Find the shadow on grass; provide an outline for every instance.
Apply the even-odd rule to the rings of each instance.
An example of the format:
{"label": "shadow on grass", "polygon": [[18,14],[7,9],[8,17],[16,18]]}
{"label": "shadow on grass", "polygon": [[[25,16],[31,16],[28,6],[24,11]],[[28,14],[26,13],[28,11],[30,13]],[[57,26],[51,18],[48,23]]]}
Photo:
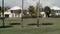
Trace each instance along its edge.
{"label": "shadow on grass", "polygon": [[41,23],[41,25],[53,25],[53,23]]}
{"label": "shadow on grass", "polygon": [[10,23],[10,25],[20,25],[20,23]]}
{"label": "shadow on grass", "polygon": [[1,28],[10,28],[14,26],[3,26],[5,27],[1,26],[0,27]]}
{"label": "shadow on grass", "polygon": [[[42,24],[38,24],[39,25],[53,25],[53,23],[40,23]],[[32,23],[27,25],[32,26],[33,26],[37,25],[37,23]]]}
{"label": "shadow on grass", "polygon": [[[32,23],[27,25],[32,26],[38,25],[36,23]],[[39,23],[39,25],[40,25],[40,24]]]}

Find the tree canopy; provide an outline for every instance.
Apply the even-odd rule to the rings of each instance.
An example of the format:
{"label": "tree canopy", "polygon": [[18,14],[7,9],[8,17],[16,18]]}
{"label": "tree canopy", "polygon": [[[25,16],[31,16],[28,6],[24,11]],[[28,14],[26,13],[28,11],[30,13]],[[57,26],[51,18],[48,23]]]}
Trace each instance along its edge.
{"label": "tree canopy", "polygon": [[51,12],[51,11],[50,7],[46,6],[45,5],[44,10],[45,12],[47,17],[49,17],[49,16]]}
{"label": "tree canopy", "polygon": [[33,6],[29,6],[28,10],[31,15],[34,14],[35,14],[35,7]]}

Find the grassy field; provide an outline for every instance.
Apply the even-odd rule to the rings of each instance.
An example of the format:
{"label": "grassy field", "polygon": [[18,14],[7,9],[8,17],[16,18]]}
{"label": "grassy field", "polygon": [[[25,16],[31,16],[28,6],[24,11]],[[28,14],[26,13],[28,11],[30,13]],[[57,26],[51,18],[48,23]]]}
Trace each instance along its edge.
{"label": "grassy field", "polygon": [[[24,27],[23,29],[21,26],[21,19],[19,18],[6,18],[5,21],[5,26],[9,26],[11,27],[1,28],[0,29],[0,34],[60,34],[60,18],[40,18],[40,25],[38,29],[36,26],[36,22],[37,22],[36,18],[32,18],[24,19],[23,23]],[[2,20],[0,20],[0,28],[2,25]],[[46,23],[50,23],[52,25],[47,24],[46,26]],[[20,24],[19,25],[19,23],[20,23]],[[45,23],[45,24],[44,25],[44,23]]]}

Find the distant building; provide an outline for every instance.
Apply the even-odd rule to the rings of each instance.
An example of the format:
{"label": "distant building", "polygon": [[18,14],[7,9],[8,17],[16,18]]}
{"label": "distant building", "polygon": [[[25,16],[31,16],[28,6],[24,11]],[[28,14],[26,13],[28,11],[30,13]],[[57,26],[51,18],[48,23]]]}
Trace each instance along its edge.
{"label": "distant building", "polygon": [[50,8],[55,10],[55,15],[60,15],[60,8],[55,6]]}
{"label": "distant building", "polygon": [[[22,15],[21,10],[23,9],[17,6],[16,6],[14,7],[13,7],[10,9],[4,12],[4,17],[14,18],[15,17],[22,17]],[[1,16],[2,18],[2,14],[1,12]],[[28,12],[27,14],[29,14]],[[19,12],[18,13],[18,11],[19,11]],[[23,15],[24,15],[24,14],[23,13]]]}
{"label": "distant building", "polygon": [[[13,7],[10,9],[4,12],[4,17],[11,17],[9,18],[14,17],[23,17],[21,15],[22,13],[17,14],[17,13],[14,12],[21,11],[23,9],[17,6],[14,7]],[[2,14],[1,12],[1,16],[2,18]]]}
{"label": "distant building", "polygon": [[44,12],[40,12],[41,15],[44,19],[46,17],[46,13]]}

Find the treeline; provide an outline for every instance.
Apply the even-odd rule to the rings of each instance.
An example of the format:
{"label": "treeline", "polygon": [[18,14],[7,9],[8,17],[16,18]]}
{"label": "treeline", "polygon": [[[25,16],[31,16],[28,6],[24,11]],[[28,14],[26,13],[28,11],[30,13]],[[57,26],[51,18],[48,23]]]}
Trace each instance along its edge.
{"label": "treeline", "polygon": [[[31,16],[37,16],[38,8],[39,8],[39,11],[42,12],[44,11],[45,12],[47,17],[49,17],[50,14],[54,14],[55,13],[53,9],[50,9],[50,7],[46,6],[45,7],[40,6],[38,7],[38,6],[35,7],[34,6],[30,5],[27,10],[23,10],[23,12],[26,15],[28,11]],[[10,7],[4,7],[4,11],[6,11],[11,8]],[[1,11],[3,8],[0,7],[0,14],[2,11]],[[19,11],[17,13],[19,13]],[[20,10],[21,11],[21,10]],[[21,13],[21,12],[20,13]]]}
{"label": "treeline", "polygon": [[8,6],[3,8],[0,6],[0,11],[4,9],[4,11],[6,11],[11,8],[9,7]]}
{"label": "treeline", "polygon": [[[50,9],[50,7],[46,6],[45,7],[41,7],[41,9],[39,6],[39,11],[42,12],[44,11],[46,13],[46,17],[49,17],[50,13],[51,15],[55,14],[55,13],[54,9]],[[28,10],[31,15],[37,15],[38,9],[38,8],[33,6],[29,6]]]}

